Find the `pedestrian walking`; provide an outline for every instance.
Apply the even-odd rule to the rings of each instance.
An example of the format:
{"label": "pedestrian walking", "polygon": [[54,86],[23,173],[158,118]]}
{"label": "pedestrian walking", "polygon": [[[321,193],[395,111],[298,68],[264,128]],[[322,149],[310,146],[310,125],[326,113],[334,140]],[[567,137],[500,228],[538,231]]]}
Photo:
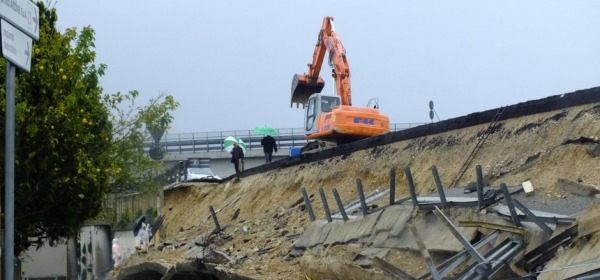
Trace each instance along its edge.
{"label": "pedestrian walking", "polygon": [[122,260],[121,249],[118,243],[118,239],[114,238],[112,242],[112,258],[114,262],[114,266],[113,266],[115,271],[119,270],[121,265]]}
{"label": "pedestrian walking", "polygon": [[230,152],[232,156],[231,161],[234,165],[235,170],[237,178],[240,179],[241,175],[241,171],[243,171],[244,157],[244,152],[242,148],[237,143],[233,142],[233,148]]}
{"label": "pedestrian walking", "polygon": [[272,162],[272,155],[273,151],[277,152],[278,151],[275,139],[271,136],[267,135],[261,140],[261,144],[263,147],[265,158],[266,163],[268,163]]}

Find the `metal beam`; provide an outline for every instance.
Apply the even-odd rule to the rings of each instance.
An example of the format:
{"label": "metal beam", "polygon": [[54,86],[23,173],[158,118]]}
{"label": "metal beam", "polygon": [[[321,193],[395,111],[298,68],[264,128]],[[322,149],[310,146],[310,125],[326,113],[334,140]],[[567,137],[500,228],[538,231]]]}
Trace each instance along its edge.
{"label": "metal beam", "polygon": [[339,211],[344,221],[348,221],[348,217],[344,208],[343,202],[342,201],[336,188],[333,188],[333,194],[339,209]]}
{"label": "metal beam", "polygon": [[521,225],[520,220],[518,216],[514,207],[514,203],[506,185],[507,184],[502,183],[501,185],[501,189],[510,212],[512,221],[515,226],[520,227]]}
{"label": "metal beam", "polygon": [[414,224],[412,222],[409,227],[413,235],[420,250],[421,254],[425,260],[433,280],[440,280],[442,279],[439,274],[435,265],[433,262],[431,257],[425,246],[423,241],[420,236]]}
{"label": "metal beam", "polygon": [[390,195],[389,197],[390,201],[390,205],[394,205],[395,203],[395,193],[396,177],[396,173],[395,168],[392,167],[390,170]]}
{"label": "metal beam", "polygon": [[[466,249],[447,259],[442,263],[437,266],[437,268],[441,277],[445,277],[451,272],[455,269],[461,264],[469,258],[467,249]],[[494,240],[500,235],[501,231],[494,231],[488,235],[484,238],[474,244],[473,247],[478,250],[479,249],[486,245],[490,242]],[[429,271],[419,276],[418,279],[426,279],[430,275]]]}
{"label": "metal beam", "polygon": [[515,199],[514,198],[515,206],[525,214],[527,218],[535,223],[548,235],[552,235],[553,231],[550,227],[549,227],[541,220],[527,208],[519,201]]}
{"label": "metal beam", "polygon": [[319,190],[320,195],[323,205],[326,217],[326,218],[329,223],[332,222],[331,213],[328,204],[327,199],[324,192],[323,188],[321,187]]}
{"label": "metal beam", "polygon": [[445,198],[444,188],[441,182],[437,169],[437,168],[435,165],[431,167],[432,171],[437,190],[441,201],[442,207],[442,208],[446,208],[447,204],[446,197]]}
{"label": "metal beam", "polygon": [[484,206],[483,201],[483,190],[484,186],[483,181],[483,176],[481,164],[476,166],[477,184],[477,190],[478,204],[478,208],[480,211],[483,207]]}
{"label": "metal beam", "polygon": [[306,209],[309,215],[310,220],[311,222],[316,220],[313,210],[311,206],[310,200],[307,193],[305,188],[302,188],[301,191],[305,204]]}
{"label": "metal beam", "polygon": [[406,178],[409,190],[410,195],[412,199],[413,205],[415,207],[419,207],[418,202],[414,184],[411,172],[410,167],[406,167],[405,170]]}
{"label": "metal beam", "polygon": [[475,261],[480,264],[487,264],[487,260],[472,246],[468,240],[466,240],[454,226],[450,220],[444,215],[440,209],[436,206],[434,211],[433,211],[436,216],[444,223],[451,232],[461,243]]}
{"label": "metal beam", "polygon": [[398,268],[382,259],[376,256],[372,258],[373,264],[374,264],[378,266],[383,270],[393,275],[398,279],[405,280],[416,280],[416,279]]}
{"label": "metal beam", "polygon": [[499,230],[512,233],[517,234],[521,236],[525,236],[527,235],[527,231],[525,229],[511,226],[493,223],[482,221],[459,221],[458,224],[459,227],[478,227],[490,229]]}

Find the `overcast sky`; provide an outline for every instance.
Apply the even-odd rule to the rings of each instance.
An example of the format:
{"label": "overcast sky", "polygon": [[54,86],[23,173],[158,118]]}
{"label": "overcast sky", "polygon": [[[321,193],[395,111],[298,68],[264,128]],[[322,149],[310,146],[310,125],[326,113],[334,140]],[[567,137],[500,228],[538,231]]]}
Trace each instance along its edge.
{"label": "overcast sky", "polygon": [[[169,133],[185,133],[230,130],[247,130],[264,124],[279,128],[298,128],[303,126],[303,109],[290,107],[291,81],[294,74],[307,72],[323,17],[333,15],[335,28],[344,44],[351,69],[354,106],[366,106],[369,99],[378,97],[381,111],[389,115],[391,123],[430,122],[428,102],[433,100],[435,110],[441,120],[600,85],[600,1],[399,1],[330,1],[318,0],[286,1],[282,0],[226,1],[57,0],[58,26],[63,32],[66,28],[90,26],[96,31],[97,63],[108,64],[107,74],[100,80],[105,93],[139,91],[142,104],[164,92],[173,95],[180,105]],[[324,93],[333,94],[329,68],[325,63],[321,72],[326,82]]]}

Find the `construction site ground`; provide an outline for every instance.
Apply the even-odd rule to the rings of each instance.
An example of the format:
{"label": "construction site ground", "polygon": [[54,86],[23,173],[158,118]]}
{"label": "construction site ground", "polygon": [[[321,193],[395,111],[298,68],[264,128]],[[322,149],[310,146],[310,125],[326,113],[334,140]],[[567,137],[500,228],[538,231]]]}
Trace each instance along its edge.
{"label": "construction site ground", "polygon": [[[221,183],[185,183],[169,186],[165,190],[160,214],[165,216],[159,232],[160,241],[156,241],[146,253],[134,255],[125,261],[124,268],[138,266],[143,263],[160,263],[168,268],[186,260],[187,245],[201,239],[208,240],[216,228],[208,207],[213,206],[224,234],[210,240],[208,247],[225,254],[222,260],[213,260],[215,268],[235,279],[309,279],[364,279],[365,275],[376,275],[374,279],[392,279],[390,275],[372,268],[366,269],[353,262],[357,253],[365,249],[349,244],[341,244],[314,251],[308,250],[300,255],[294,255],[292,245],[310,223],[301,194],[301,188],[305,188],[311,199],[317,219],[324,219],[324,212],[317,189],[323,188],[329,199],[329,206],[337,210],[331,192],[336,188],[345,204],[358,198],[356,180],[360,178],[366,194],[390,187],[390,169],[396,169],[396,199],[409,196],[404,169],[410,167],[418,196],[425,196],[435,192],[436,188],[431,168],[436,166],[443,185],[447,187],[457,174],[468,156],[489,127],[489,122],[478,125],[359,150],[346,154],[304,164],[292,165],[242,177],[240,181],[231,179]],[[481,165],[486,186],[518,186],[529,180],[534,188],[533,194],[523,198],[529,208],[578,217],[598,202],[600,179],[600,104],[593,103],[500,121],[493,129],[457,186],[463,187],[476,180],[475,165]],[[571,248],[565,248],[545,267],[568,266],[575,258],[579,261],[600,260],[600,250],[596,250],[599,238],[593,227],[587,236],[578,239]],[[415,277],[428,269],[419,251],[391,249],[385,257],[386,261]],[[373,203],[369,207],[380,207],[390,200],[386,198]],[[547,279],[559,279],[566,274],[548,274]],[[525,274],[514,267],[518,274]],[[585,187],[573,189],[573,185]]]}

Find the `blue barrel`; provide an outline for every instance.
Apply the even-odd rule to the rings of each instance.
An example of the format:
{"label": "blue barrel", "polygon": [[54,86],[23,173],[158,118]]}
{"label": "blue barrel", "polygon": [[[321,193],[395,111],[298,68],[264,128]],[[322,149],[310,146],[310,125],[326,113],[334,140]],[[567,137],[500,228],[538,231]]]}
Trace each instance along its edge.
{"label": "blue barrel", "polygon": [[301,147],[294,147],[290,148],[290,157],[296,156],[301,154],[300,153]]}

